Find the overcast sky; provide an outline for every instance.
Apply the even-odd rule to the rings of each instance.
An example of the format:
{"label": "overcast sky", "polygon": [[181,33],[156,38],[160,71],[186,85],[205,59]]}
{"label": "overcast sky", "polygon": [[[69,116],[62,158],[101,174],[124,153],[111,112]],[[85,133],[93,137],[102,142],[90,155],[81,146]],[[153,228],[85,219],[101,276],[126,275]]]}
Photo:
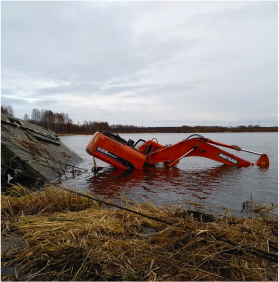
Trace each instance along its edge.
{"label": "overcast sky", "polygon": [[120,124],[142,126],[218,125],[249,125],[278,126],[278,2],[197,2],[152,2],[97,2],[93,1],[85,2],[2,2],[1,9],[1,103],[13,106],[16,117],[23,118],[24,114],[31,116],[32,109],[47,109],[56,112],[68,113],[75,123],[85,121],[106,121],[110,124]]}

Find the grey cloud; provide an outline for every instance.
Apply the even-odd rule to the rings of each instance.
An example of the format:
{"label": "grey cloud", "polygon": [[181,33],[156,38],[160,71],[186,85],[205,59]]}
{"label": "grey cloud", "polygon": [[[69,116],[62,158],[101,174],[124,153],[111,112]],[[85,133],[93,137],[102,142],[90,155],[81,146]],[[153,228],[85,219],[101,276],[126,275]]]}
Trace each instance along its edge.
{"label": "grey cloud", "polygon": [[36,107],[43,107],[56,104],[57,102],[57,101],[49,99],[38,99],[34,101],[30,101],[30,99],[28,98],[13,98],[1,95],[1,103],[7,105],[15,105],[16,107],[23,106],[23,105],[26,106],[26,105]]}
{"label": "grey cloud", "polygon": [[[86,4],[71,2],[27,2],[20,2],[16,4],[12,2],[2,2],[2,68],[4,73],[12,67],[16,67],[18,71],[29,73],[35,78],[40,78],[76,82],[86,82],[92,80],[104,83],[108,80],[134,75],[135,79],[144,70],[163,60],[169,61],[173,56],[177,56],[179,52],[184,51],[196,44],[196,40],[181,38],[174,36],[168,39],[161,38],[160,34],[155,33],[136,37],[131,25],[136,15],[135,7],[119,5],[108,5],[104,8],[93,4],[88,8]],[[20,9],[26,12],[21,14]]]}
{"label": "grey cloud", "polygon": [[[277,19],[276,15],[273,11],[278,9],[278,2],[271,2],[267,5],[263,5],[259,2],[250,3],[243,1],[238,5],[228,1],[228,2],[222,1],[224,2],[216,2],[212,3],[200,2],[198,4],[200,7],[199,11],[195,13],[191,16],[186,18],[184,22],[177,28],[185,28],[202,27],[208,31],[221,31],[222,29],[227,30],[228,26],[231,32],[235,32],[232,27],[242,27],[246,24],[250,24],[251,20],[257,19],[259,21],[267,21],[271,19]],[[215,6],[216,9],[212,10],[210,9]],[[208,10],[204,9],[206,7],[210,8]]]}
{"label": "grey cloud", "polygon": [[139,92],[143,91],[147,89],[150,89],[158,87],[156,84],[144,84],[140,85],[118,85],[105,88],[102,89],[102,93],[107,94],[115,94],[128,91],[132,91],[136,93]]}
{"label": "grey cloud", "polygon": [[147,59],[151,66],[152,65],[164,61],[170,61],[174,57],[178,56],[182,52],[186,52],[191,49],[197,46],[200,41],[196,39],[190,39],[177,36],[169,36],[167,40],[159,34],[154,32],[155,33],[144,34],[139,37],[140,47],[142,53]]}
{"label": "grey cloud", "polygon": [[192,83],[188,82],[182,82],[180,83],[172,83],[154,84],[150,84],[128,85],[117,85],[105,88],[101,90],[103,94],[107,94],[111,95],[128,91],[133,92],[135,98],[137,94],[142,96],[143,95],[166,94],[174,92],[181,92],[188,91],[194,89],[195,89],[195,87]]}
{"label": "grey cloud", "polygon": [[100,87],[100,85],[94,84],[88,84],[84,83],[82,84],[74,84],[59,86],[55,87],[43,88],[39,88],[34,95],[31,96],[36,97],[37,97],[41,95],[48,95],[67,94],[65,93],[71,94],[82,93],[82,95],[84,95],[88,93],[97,92],[99,91]]}
{"label": "grey cloud", "polygon": [[[192,1],[172,2],[110,2],[88,1],[83,2],[61,1],[3,1],[1,6],[2,58],[2,100],[19,106],[14,110],[31,112],[28,107],[54,107],[56,111],[65,111],[80,116],[80,122],[85,119],[89,120],[108,117],[108,123],[120,123],[121,117],[125,115],[125,120],[129,113],[124,106],[119,111],[117,102],[125,102],[129,91],[129,99],[142,97],[153,97],[143,110],[138,106],[145,113],[138,122],[136,115],[130,114],[130,122],[135,124],[139,122],[146,125],[150,122],[159,123],[163,119],[166,125],[173,122],[165,120],[171,106],[175,109],[188,107],[188,111],[181,111],[186,119],[194,115],[201,123],[205,121],[198,117],[206,111],[213,115],[217,112],[225,114],[224,105],[228,105],[230,116],[242,114],[252,117],[258,113],[273,116],[278,110],[278,2],[196,2]],[[111,98],[110,102],[102,106],[104,99],[99,99],[100,104],[89,105],[80,107],[67,102],[76,96],[95,95]],[[180,122],[181,116],[174,114],[172,120]],[[114,101],[112,95],[122,93]],[[57,103],[55,94],[61,94]],[[189,99],[196,96],[200,99]]]}
{"label": "grey cloud", "polygon": [[31,106],[36,106],[38,108],[52,107],[58,104],[60,102],[55,101],[57,100],[49,99],[38,99],[38,100],[31,103],[33,105]]}
{"label": "grey cloud", "polygon": [[[121,76],[136,73],[147,65],[138,54],[133,39],[133,31],[130,24],[133,14],[133,9],[126,13],[117,6],[107,6],[105,10],[97,5],[91,10],[81,3],[71,2],[26,2],[15,3],[7,2],[2,4],[2,65],[4,70],[17,66],[18,71],[30,72],[31,76],[80,82],[91,80],[104,81],[115,76]],[[24,8],[25,14],[21,12]]]}
{"label": "grey cloud", "polygon": [[[144,95],[150,95],[148,96],[157,95],[161,97],[162,97],[162,95],[166,96],[171,95],[174,93],[179,94],[177,93],[184,92],[188,92],[196,88],[196,86],[194,83],[190,82],[181,82],[179,83],[165,83],[159,84],[155,87],[147,89],[142,89],[140,93]],[[172,98],[173,100],[173,96],[169,96],[171,100]]]}
{"label": "grey cloud", "polygon": [[15,105],[30,104],[30,102],[28,100],[19,98],[13,98],[5,96],[4,97],[2,93],[1,98],[1,104],[10,105]]}
{"label": "grey cloud", "polygon": [[192,83],[186,82],[183,82],[179,83],[166,83],[161,86],[158,90],[158,92],[165,93],[179,92],[183,91],[187,91],[197,88]]}
{"label": "grey cloud", "polygon": [[1,95],[5,95],[16,96],[19,92],[23,90],[22,87],[18,86],[13,86],[15,87],[1,87]]}
{"label": "grey cloud", "polygon": [[14,93],[14,89],[12,88],[1,88],[1,95],[12,95],[10,94]]}

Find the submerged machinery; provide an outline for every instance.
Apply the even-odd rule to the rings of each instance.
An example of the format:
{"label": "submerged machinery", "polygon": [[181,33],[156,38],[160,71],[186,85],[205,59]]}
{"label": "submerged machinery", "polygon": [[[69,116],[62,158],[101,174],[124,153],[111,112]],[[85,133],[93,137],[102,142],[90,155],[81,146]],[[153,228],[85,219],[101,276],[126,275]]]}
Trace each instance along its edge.
{"label": "submerged machinery", "polygon": [[[203,157],[228,165],[245,166],[256,165],[268,167],[269,165],[269,160],[267,155],[243,149],[235,145],[230,145],[214,141],[197,134],[193,134],[186,139],[173,145],[165,146],[159,144],[156,138],[147,141],[140,139],[136,142],[130,139],[127,141],[122,138],[119,135],[106,131],[102,133],[96,132],[89,143],[86,149],[87,153],[119,169],[139,169],[151,167],[158,163],[163,163],[167,169],[177,164],[182,158],[189,157]],[[250,162],[232,154],[216,146],[220,146],[239,151],[243,151],[254,154],[259,155],[259,159],[254,163]]]}

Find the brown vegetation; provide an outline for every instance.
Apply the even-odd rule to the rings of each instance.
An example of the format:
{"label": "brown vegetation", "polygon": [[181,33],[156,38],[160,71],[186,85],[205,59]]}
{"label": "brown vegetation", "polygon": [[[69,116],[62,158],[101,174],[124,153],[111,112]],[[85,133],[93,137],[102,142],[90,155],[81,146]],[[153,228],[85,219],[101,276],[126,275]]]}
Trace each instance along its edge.
{"label": "brown vegetation", "polygon": [[122,196],[122,204],[129,204],[129,208],[151,216],[161,218],[173,224],[167,225],[126,211],[109,209],[88,199],[55,187],[47,187],[41,192],[32,193],[19,186],[15,186],[13,191],[18,195],[8,196],[2,195],[1,201],[2,223],[2,238],[11,241],[15,234],[23,236],[19,244],[2,253],[3,267],[17,265],[15,276],[2,274],[2,280],[60,280],[90,281],[101,280],[124,280],[225,281],[263,281],[270,280],[277,281],[278,223],[278,219],[273,219],[266,213],[254,218],[238,218],[227,213],[214,217],[198,211],[194,212],[184,208],[173,206],[158,207],[149,203],[133,203]]}

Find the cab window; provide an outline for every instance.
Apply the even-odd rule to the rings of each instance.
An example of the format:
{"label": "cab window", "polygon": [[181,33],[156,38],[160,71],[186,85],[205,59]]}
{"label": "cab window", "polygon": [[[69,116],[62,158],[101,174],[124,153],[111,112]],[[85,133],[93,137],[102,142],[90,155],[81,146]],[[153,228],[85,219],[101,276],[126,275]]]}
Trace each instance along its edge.
{"label": "cab window", "polygon": [[146,141],[142,139],[139,139],[134,146],[134,148],[136,148],[137,149],[145,143],[146,143]]}

